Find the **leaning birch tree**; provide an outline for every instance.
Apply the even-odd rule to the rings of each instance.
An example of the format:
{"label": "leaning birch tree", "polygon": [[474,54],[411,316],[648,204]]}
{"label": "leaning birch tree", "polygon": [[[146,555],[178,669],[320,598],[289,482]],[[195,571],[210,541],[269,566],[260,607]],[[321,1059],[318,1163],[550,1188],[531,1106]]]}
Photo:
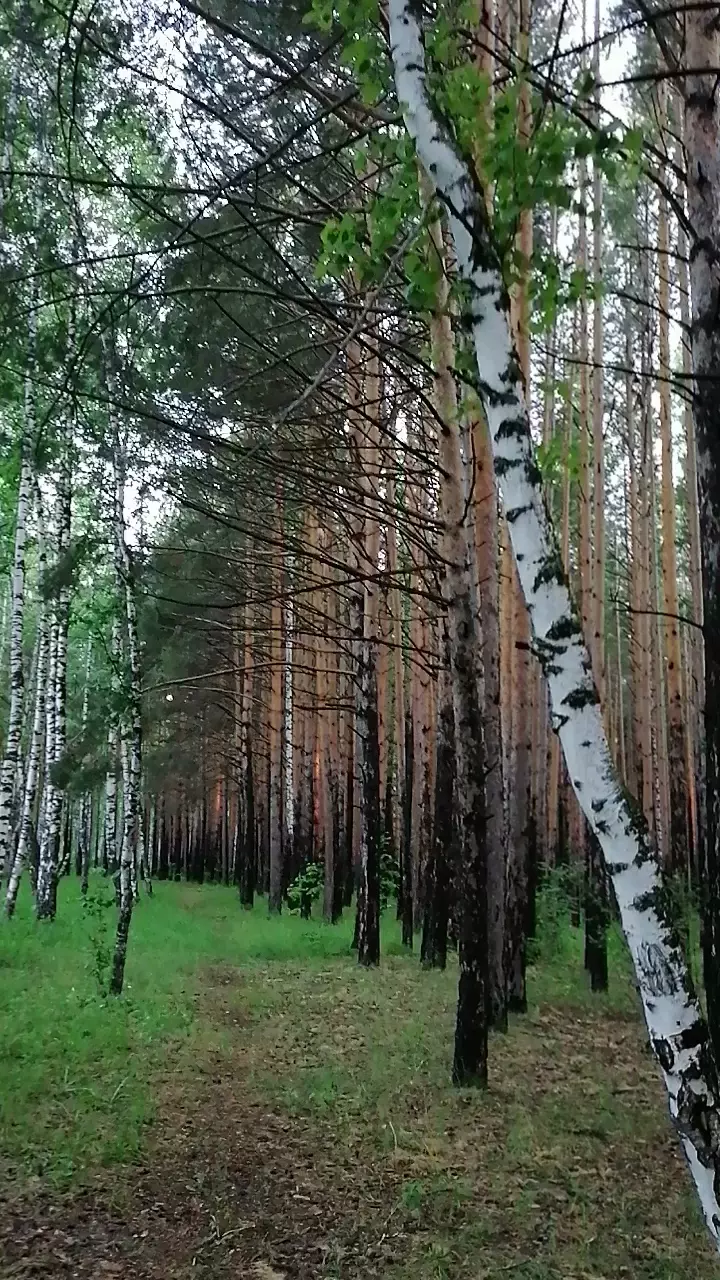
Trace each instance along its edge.
{"label": "leaning birch tree", "polygon": [[512,333],[502,261],[478,176],[465,159],[443,115],[434,104],[428,82],[419,0],[389,0],[388,9],[392,64],[397,93],[406,127],[446,215],[460,276],[468,292],[468,318],[477,361],[478,384],[491,435],[496,476],[507,513],[513,551],[534,634],[534,645],[549,687],[553,727],[560,737],[572,785],[579,803],[602,848],[635,969],[651,1043],[666,1084],[671,1116],[679,1133],[707,1223],[716,1244],[720,1244],[720,1108],[708,1030],[665,905],[659,868],[650,848],[643,824],[632,810],[614,769],[582,627],[570,594],[544,498],[542,479],[535,460],[527,404]]}

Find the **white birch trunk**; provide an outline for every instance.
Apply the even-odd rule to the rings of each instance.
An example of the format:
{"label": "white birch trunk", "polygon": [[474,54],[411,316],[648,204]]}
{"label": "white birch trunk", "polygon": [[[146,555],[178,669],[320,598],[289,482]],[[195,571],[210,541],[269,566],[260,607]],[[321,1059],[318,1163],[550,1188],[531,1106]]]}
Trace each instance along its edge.
{"label": "white birch trunk", "polygon": [[58,614],[53,610],[50,619],[50,655],[47,667],[47,695],[45,701],[45,776],[42,785],[42,801],[36,841],[41,854],[37,865],[36,910],[38,920],[54,920],[58,887],[58,864],[55,860],[59,850],[51,843],[50,835],[59,829],[59,814],[56,810],[56,788],[53,782],[53,770],[56,740],[55,721],[58,704],[56,697],[56,686],[58,682]]}
{"label": "white birch trunk", "polygon": [[[90,856],[92,806],[92,798],[90,792],[84,792],[80,804],[77,833],[79,870],[81,877],[81,893],[86,894],[88,885]],[[86,656],[81,726],[83,738],[86,733],[89,707],[89,690],[92,655],[92,637],[88,637],[86,648]]]}
{"label": "white birch trunk", "polygon": [[[53,766],[61,762],[66,750],[67,658],[71,587],[68,577],[67,555],[70,547],[72,527],[72,463],[73,425],[72,408],[63,411],[58,427],[59,469],[56,487],[55,521],[56,543],[56,566],[59,576],[52,623],[53,645],[52,683],[48,687],[48,698],[53,700],[52,721],[48,718],[48,734],[46,738],[46,775],[44,801],[44,818],[40,847],[36,901],[38,918],[55,918],[63,812],[63,792],[53,777]],[[71,357],[75,349],[75,301],[71,305],[66,354]]]}
{"label": "white birch trunk", "polygon": [[469,286],[471,323],[481,391],[491,433],[496,473],[507,513],[512,544],[535,635],[535,644],[550,690],[553,726],[559,734],[576,796],[602,848],[612,880],[635,969],[651,1042],[667,1086],[671,1116],[678,1130],[710,1232],[718,1244],[720,1209],[714,1183],[719,1176],[718,1139],[720,1116],[707,1029],[671,925],[665,916],[659,869],[651,853],[642,824],[631,810],[612,764],[590,662],[544,504],[541,477],[536,466],[526,403],[509,325],[508,302],[482,196],[429,99],[425,79],[425,59],[421,29],[414,0],[389,0],[390,35],[397,92],[407,127],[447,213],[460,275]]}
{"label": "white birch trunk", "polygon": [[38,918],[54,919],[57,878],[52,875],[48,860],[49,852],[46,836],[49,806],[52,800],[52,790],[51,771],[54,760],[56,699],[55,694],[58,628],[56,615],[51,611],[49,629],[49,649],[46,698],[45,703],[45,755],[43,785],[37,832],[39,855],[36,890],[36,911]]}
{"label": "white birch trunk", "polygon": [[[53,778],[52,769],[64,756],[66,744],[67,653],[70,599],[70,585],[64,582],[59,586],[53,613],[53,648],[52,681],[48,689],[48,696],[53,702],[46,741],[46,776],[44,802],[44,818],[41,838],[37,890],[37,913],[39,918],[53,918],[56,910],[56,892],[63,803],[63,792]],[[62,562],[70,546],[71,527],[70,428],[66,421],[61,443],[62,451],[56,501],[56,562],[63,573]]]}
{"label": "white birch trunk", "polygon": [[25,47],[19,39],[15,44],[12,73],[8,94],[5,105],[2,151],[0,158],[0,232],[3,228],[5,219],[5,206],[11,183],[10,172],[12,164],[17,121],[21,92],[21,81],[24,64]]}
{"label": "white birch trunk", "polygon": [[[137,862],[140,820],[140,796],[142,768],[141,671],[135,576],[132,554],[125,537],[125,452],[111,404],[110,417],[115,484],[114,523],[115,566],[124,615],[123,637],[129,671],[126,709],[122,719],[123,771],[123,830],[120,863],[120,901],[110,984],[110,993],[120,995],[123,987],[128,938],[133,906],[137,891]],[[107,380],[111,398],[114,387],[112,370],[109,366]]]}
{"label": "white birch trunk", "polygon": [[21,467],[17,501],[15,536],[11,585],[10,678],[10,702],[5,750],[0,773],[0,876],[9,857],[12,835],[12,813],[21,740],[24,698],[23,634],[25,607],[25,564],[28,516],[30,511],[33,479],[33,454],[36,432],[36,411],[33,381],[34,376],[37,328],[37,291],[35,287],[30,298],[27,361],[25,384],[25,416],[21,446]]}
{"label": "white birch trunk", "polygon": [[[111,721],[108,732],[108,766],[105,781],[104,836],[104,860],[107,874],[114,875],[117,870],[117,843],[118,809],[117,780],[118,746],[118,731],[115,708],[111,712]],[[120,661],[120,640],[119,625],[115,619],[112,629],[111,656],[113,671],[111,683],[113,696],[119,696],[119,678],[117,671]]]}
{"label": "white birch trunk", "polygon": [[[34,715],[31,731],[17,847],[14,857],[5,900],[5,911],[8,918],[14,914],[22,871],[33,844],[33,822],[39,782],[45,722],[49,652],[49,631],[46,607],[42,604],[38,624],[38,653]],[[40,580],[44,574],[46,557],[41,536],[38,558]]]}

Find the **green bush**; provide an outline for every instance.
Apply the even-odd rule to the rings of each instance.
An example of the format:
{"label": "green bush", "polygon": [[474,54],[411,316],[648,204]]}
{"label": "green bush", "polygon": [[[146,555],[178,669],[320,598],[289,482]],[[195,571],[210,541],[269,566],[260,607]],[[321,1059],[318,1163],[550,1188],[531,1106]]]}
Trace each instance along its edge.
{"label": "green bush", "polygon": [[324,868],[319,862],[309,862],[288,888],[286,897],[289,911],[300,914],[302,918],[309,918],[312,910],[312,904],[320,899],[324,888]]}

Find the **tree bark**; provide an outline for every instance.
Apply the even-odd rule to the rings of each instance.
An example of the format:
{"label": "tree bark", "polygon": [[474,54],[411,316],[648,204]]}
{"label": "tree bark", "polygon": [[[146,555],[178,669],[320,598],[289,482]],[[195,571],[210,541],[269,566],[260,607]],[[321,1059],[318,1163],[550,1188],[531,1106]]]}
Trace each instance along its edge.
{"label": "tree bark", "polygon": [[446,604],[455,735],[457,820],[460,836],[460,851],[456,879],[459,910],[459,982],[452,1081],[459,1085],[486,1087],[489,992],[487,885],[487,830],[485,788],[486,763],[481,709],[484,702],[481,623],[473,591],[475,547],[469,536],[454,367],[454,345],[449,311],[443,235],[439,220],[434,220],[428,229],[440,269],[435,311],[430,318],[431,353],[434,372],[434,399],[437,416],[440,481],[439,513],[441,528],[440,548],[443,598]]}
{"label": "tree bark", "polygon": [[0,877],[10,854],[12,835],[12,813],[21,740],[24,702],[23,634],[25,610],[25,561],[28,517],[31,503],[34,467],[33,463],[37,428],[34,385],[37,335],[37,285],[31,291],[29,308],[25,387],[25,407],[21,446],[20,473],[17,499],[11,589],[10,657],[10,703],[3,760],[0,769]]}
{"label": "tree bark", "polygon": [[703,955],[708,1017],[716,1058],[720,1062],[720,400],[717,393],[720,374],[720,322],[718,315],[720,296],[720,103],[718,99],[716,70],[720,57],[720,36],[717,25],[718,8],[688,13],[686,20],[686,62],[691,69],[707,67],[707,73],[688,76],[685,82],[685,145],[687,156],[687,190],[690,231],[691,333],[692,347],[693,401],[696,441],[705,646],[706,838],[704,864]]}
{"label": "tree bark", "polygon": [[[17,847],[14,857],[5,900],[5,912],[9,919],[14,913],[22,871],[35,840],[34,819],[42,756],[49,653],[49,627],[45,603],[41,602],[38,623],[38,656],[36,674],[35,706],[28,753]],[[46,559],[43,534],[41,529],[38,552],[38,576],[41,583],[45,571]]]}
{"label": "tree bark", "polygon": [[[398,98],[420,158],[446,206],[460,274],[469,288],[471,322],[480,382],[493,444],[496,472],[509,517],[511,537],[544,671],[549,685],[554,726],[559,733],[576,795],[604,851],[635,968],[651,1041],[667,1087],[671,1113],[681,1138],[709,1228],[717,1243],[720,1214],[714,1183],[720,1174],[716,1133],[720,1130],[716,1077],[706,1025],[666,913],[658,867],[614,773],[580,622],[574,610],[543,501],[542,480],[535,463],[528,414],[511,337],[501,263],[493,244],[484,203],[467,167],[431,105],[425,81],[425,57],[417,11],[411,0],[389,0],[390,34]],[[715,133],[715,153],[706,157],[720,178],[720,150]],[[715,530],[720,566],[720,519]],[[720,601],[720,574],[715,582],[716,601]]]}

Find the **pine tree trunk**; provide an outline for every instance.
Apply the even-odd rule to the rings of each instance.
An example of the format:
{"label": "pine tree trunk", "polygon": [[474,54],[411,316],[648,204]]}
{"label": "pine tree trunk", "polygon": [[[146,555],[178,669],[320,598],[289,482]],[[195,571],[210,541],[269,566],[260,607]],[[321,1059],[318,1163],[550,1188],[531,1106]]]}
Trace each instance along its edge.
{"label": "pine tree trunk", "polygon": [[239,884],[240,903],[248,910],[253,907],[257,876],[257,859],[254,770],[253,761],[253,633],[254,613],[249,600],[246,605],[244,625],[244,651],[242,681],[241,726],[243,755],[241,777],[243,813],[242,829],[238,824],[238,836],[241,841],[241,847],[236,854],[240,861]]}
{"label": "pine tree trunk", "polygon": [[[403,823],[403,800],[406,784],[405,733],[405,680],[403,654],[402,606],[398,572],[398,550],[397,546],[395,482],[392,470],[395,459],[391,459],[386,486],[386,497],[389,514],[387,528],[387,550],[390,585],[389,600],[391,620],[391,636],[393,648],[393,698],[394,710],[393,733],[395,776],[395,817],[394,840],[402,868],[410,852],[403,847],[404,834]],[[402,877],[401,869],[401,897],[404,904]]]}
{"label": "pine tree trunk", "polygon": [[[706,757],[704,723],[705,697],[705,667],[703,627],[703,587],[698,498],[697,456],[692,389],[692,352],[690,286],[688,267],[688,236],[683,216],[677,220],[677,247],[678,283],[682,337],[683,413],[683,431],[686,449],[685,462],[685,515],[688,534],[688,563],[691,592],[691,615],[694,625],[689,631],[690,664],[688,677],[687,724],[691,746],[687,754],[695,763],[688,784],[693,816],[692,831],[693,871],[698,882],[700,877],[700,862],[706,839],[705,822],[707,810],[705,788]],[[682,173],[686,165],[681,136],[677,142],[676,161],[678,172]],[[676,194],[676,203],[683,211],[685,204],[685,184],[681,178],[680,189]]]}
{"label": "pine tree trunk", "polygon": [[429,226],[431,239],[441,270],[436,299],[436,309],[430,320],[431,353],[434,372],[434,397],[438,420],[438,461],[440,473],[439,515],[441,528],[442,591],[446,603],[455,734],[457,817],[460,839],[457,891],[459,906],[459,983],[452,1080],[459,1085],[486,1086],[489,990],[487,883],[487,830],[485,788],[486,769],[482,717],[484,690],[481,637],[478,612],[473,596],[475,545],[471,546],[466,518],[465,488],[454,371],[454,345],[448,306],[448,287],[444,269],[445,255],[441,225],[436,221]]}
{"label": "pine tree trunk", "polygon": [[720,324],[717,299],[720,294],[720,104],[718,100],[716,69],[720,60],[720,43],[715,10],[688,12],[686,19],[686,59],[688,68],[708,68],[707,74],[690,76],[685,81],[685,146],[687,157],[687,189],[690,241],[691,324],[694,418],[695,422],[705,646],[705,757],[706,833],[704,867],[703,954],[708,1017],[716,1058],[720,1062],[720,401],[717,388],[720,372]]}
{"label": "pine tree trunk", "polygon": [[[287,887],[289,870],[293,866],[294,854],[294,815],[293,800],[294,796],[293,773],[293,691],[294,609],[292,597],[289,593],[282,612],[283,668],[282,701],[282,831],[283,863],[283,886]],[[287,575],[289,581],[291,568],[288,564]]]}
{"label": "pine tree trunk", "polygon": [[[682,663],[676,557],[676,527],[672,448],[670,342],[669,337],[670,279],[669,236],[667,202],[661,186],[658,197],[658,291],[660,431],[661,449],[662,579],[662,608],[665,614],[663,631],[667,678],[668,718],[669,809],[670,825],[668,848],[668,864],[670,869],[686,877],[690,867],[689,799],[687,786],[689,770],[686,754],[686,735],[682,683]],[[667,112],[665,83],[661,82],[658,89],[658,112],[662,130],[665,126]]]}
{"label": "pine tree trunk", "polygon": [[508,840],[501,716],[500,665],[500,608],[498,503],[488,428],[483,416],[477,415],[472,424],[472,450],[474,465],[474,508],[472,512],[483,647],[484,699],[483,715],[487,766],[486,785],[488,868],[487,876],[488,910],[490,1025],[502,1031],[507,1028],[506,915]]}
{"label": "pine tree trunk", "polygon": [[[592,650],[595,677],[602,706],[606,706],[605,687],[605,478],[604,401],[604,349],[602,227],[603,206],[602,167],[599,157],[595,157],[593,164],[592,271],[594,287],[593,319],[592,402],[593,483],[592,491],[593,507],[592,620],[591,630]],[[601,121],[600,84],[600,0],[595,0],[593,75],[595,86],[594,117],[599,127]]]}
{"label": "pine tree trunk", "polygon": [[527,798],[530,784],[531,744],[529,738],[530,726],[526,710],[530,694],[529,631],[528,615],[514,563],[509,556],[509,569],[511,576],[511,633],[513,640],[510,659],[511,685],[512,763],[511,786],[508,796],[509,828],[509,851],[507,873],[507,892],[505,954],[509,1008],[516,1013],[525,1013],[527,1006],[526,979],[526,943],[528,928],[528,909],[530,862]]}
{"label": "pine tree trunk", "polygon": [[453,699],[449,652],[449,643],[446,637],[443,646],[443,658],[440,671],[438,702],[438,727],[436,737],[436,765],[435,806],[432,839],[425,880],[423,926],[421,949],[422,967],[446,969],[449,908],[449,895],[453,838],[455,755]]}
{"label": "pine tree trunk", "polygon": [[366,966],[378,964],[380,956],[380,884],[381,812],[377,669],[379,629],[379,585],[377,579],[380,528],[378,514],[380,379],[379,357],[374,339],[369,342],[364,381],[365,426],[357,445],[365,504],[365,535],[362,549],[365,584],[363,613],[362,658],[358,728],[362,739],[360,776],[362,784],[361,820],[362,829],[358,910],[358,962]]}
{"label": "pine tree trunk", "polygon": [[[281,552],[276,552],[271,587],[270,634],[270,681],[268,726],[270,763],[269,804],[269,859],[270,857],[268,908],[271,913],[280,913],[282,906],[283,857],[282,834],[283,789],[282,766],[282,717],[283,649],[281,596],[283,589]],[[279,544],[282,538],[282,517],[277,522],[275,534]]]}

